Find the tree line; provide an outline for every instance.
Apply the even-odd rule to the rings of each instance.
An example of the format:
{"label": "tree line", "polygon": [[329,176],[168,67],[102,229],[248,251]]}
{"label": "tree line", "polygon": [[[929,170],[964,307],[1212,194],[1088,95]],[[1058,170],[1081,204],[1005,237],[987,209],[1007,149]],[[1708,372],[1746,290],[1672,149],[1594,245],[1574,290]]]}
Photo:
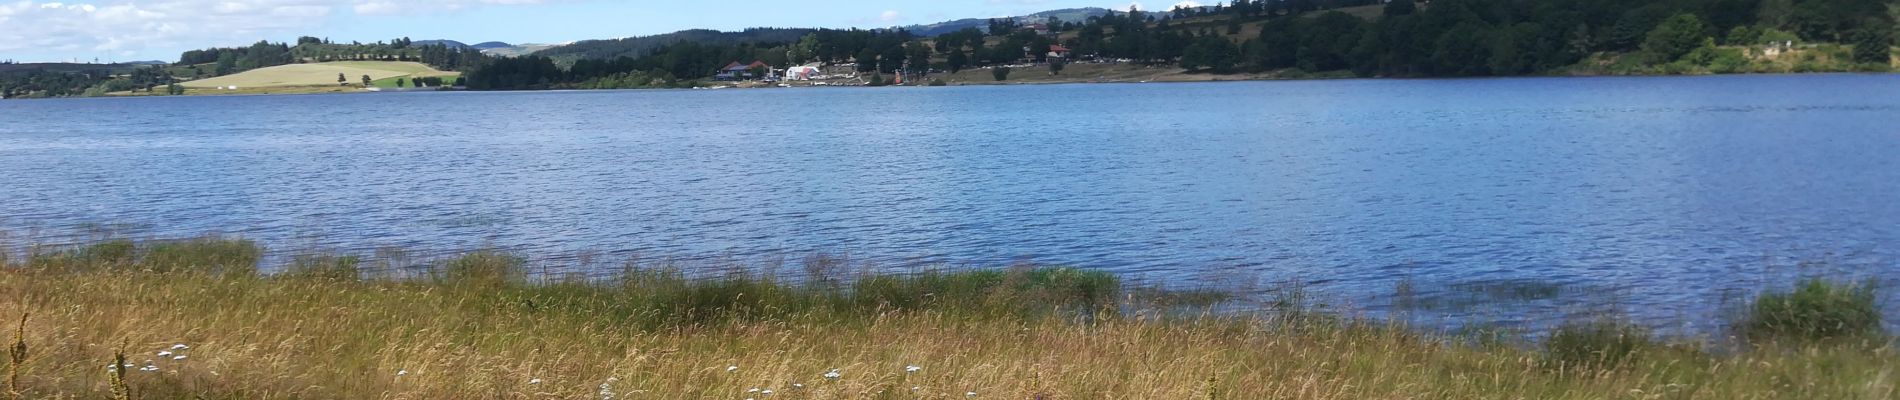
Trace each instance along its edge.
{"label": "tree line", "polygon": [[1627,54],[1630,62],[1642,65],[1663,65],[1685,62],[1707,66],[1715,62],[1740,62],[1740,49],[1721,49],[1717,45],[1753,45],[1769,41],[1794,40],[1858,44],[1861,49],[1854,57],[1857,62],[1887,64],[1893,29],[1894,2],[1883,0],[1613,0],[1566,1],[1536,0],[1438,0],[1426,6],[1402,0],[1385,4],[1381,17],[1373,22],[1335,11],[1296,19],[1269,9],[1258,16],[1266,20],[1257,36],[1238,42],[1210,39],[1211,32],[1201,31],[1181,59],[1184,66],[1225,72],[1238,69],[1252,71],[1294,68],[1309,72],[1348,70],[1362,76],[1456,76],[1533,74],[1568,67],[1595,53]]}
{"label": "tree line", "polygon": [[[1240,0],[1215,7],[1178,7],[1163,13],[1132,9],[1077,21],[1039,20],[1037,31],[1013,18],[991,20],[986,29],[969,28],[923,39],[903,30],[817,29],[788,41],[643,42],[641,53],[565,61],[560,57],[528,57],[495,61],[495,65],[470,72],[471,86],[486,89],[643,87],[709,78],[725,63],[760,61],[779,67],[810,62],[855,63],[858,72],[916,74],[1028,63],[1048,63],[1053,74],[1062,69],[1045,56],[1050,44],[1067,47],[1075,58],[1176,66],[1214,74],[1282,70],[1404,77],[1544,74],[1577,65],[1593,55],[1608,54],[1633,69],[1701,68],[1730,73],[1748,62],[1736,46],[1792,41],[1852,44],[1851,61],[1873,66],[1885,66],[1900,2],[1889,0],[1439,0],[1431,2],[1360,0]],[[1381,4],[1373,18],[1360,18],[1337,9]],[[558,54],[603,54],[570,50]],[[789,30],[774,30],[781,39]]]}
{"label": "tree line", "polygon": [[162,85],[167,93],[175,94],[183,89],[176,87],[177,80],[162,66],[143,66],[117,72],[103,68],[74,71],[65,71],[37,68],[15,71],[0,72],[0,98],[98,96],[113,92],[157,92]]}
{"label": "tree line", "polygon": [[[453,48],[440,44],[417,45],[409,38],[398,38],[390,41],[365,44],[360,42],[336,43],[324,38],[305,36],[298,38],[296,45],[260,41],[248,47],[212,48],[185,51],[180,56],[178,64],[190,71],[193,79],[233,74],[254,69],[297,63],[344,61],[405,61],[420,62],[440,70],[455,71],[473,68],[487,62],[490,57],[473,48]],[[209,64],[209,71],[200,66]]]}

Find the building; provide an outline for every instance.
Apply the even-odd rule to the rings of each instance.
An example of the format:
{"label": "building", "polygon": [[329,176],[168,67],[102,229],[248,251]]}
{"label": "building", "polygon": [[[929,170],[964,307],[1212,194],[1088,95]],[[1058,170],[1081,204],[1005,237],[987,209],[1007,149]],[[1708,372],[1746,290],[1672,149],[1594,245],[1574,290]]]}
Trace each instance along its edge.
{"label": "building", "polygon": [[752,79],[765,78],[754,71],[765,71],[762,73],[770,75],[771,67],[761,61],[755,61],[749,64],[741,64],[737,61],[733,61],[715,73],[715,80],[750,80]]}
{"label": "building", "polygon": [[1069,57],[1072,51],[1064,46],[1053,44],[1049,46],[1049,51],[1046,56],[1049,58],[1058,58],[1065,59]]}
{"label": "building", "polygon": [[823,74],[817,66],[807,65],[805,66],[794,66],[786,69],[783,74],[784,80],[791,81],[803,81],[810,80],[817,76]]}

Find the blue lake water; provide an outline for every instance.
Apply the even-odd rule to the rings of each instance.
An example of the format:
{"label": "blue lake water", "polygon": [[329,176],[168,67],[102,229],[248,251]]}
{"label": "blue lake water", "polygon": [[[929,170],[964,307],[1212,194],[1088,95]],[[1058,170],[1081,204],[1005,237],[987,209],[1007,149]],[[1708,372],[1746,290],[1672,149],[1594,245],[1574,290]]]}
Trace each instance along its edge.
{"label": "blue lake water", "polygon": [[[125,238],[176,238],[215,232],[255,239],[272,250],[325,249],[365,254],[386,246],[429,252],[500,246],[559,268],[582,268],[575,258],[661,258],[747,263],[820,253],[847,254],[857,263],[890,269],[932,264],[991,266],[1027,262],[1100,269],[1172,285],[1229,286],[1294,279],[1373,313],[1390,308],[1399,281],[1439,294],[1507,292],[1555,310],[1542,285],[1609,294],[1646,317],[1707,316],[1732,292],[1759,290],[1791,274],[1829,274],[1897,281],[1900,271],[1900,79],[1893,75],[1328,81],[912,88],[400,94],[0,101],[0,227],[14,245],[109,231]],[[1486,312],[1441,307],[1433,312],[1452,316]]]}

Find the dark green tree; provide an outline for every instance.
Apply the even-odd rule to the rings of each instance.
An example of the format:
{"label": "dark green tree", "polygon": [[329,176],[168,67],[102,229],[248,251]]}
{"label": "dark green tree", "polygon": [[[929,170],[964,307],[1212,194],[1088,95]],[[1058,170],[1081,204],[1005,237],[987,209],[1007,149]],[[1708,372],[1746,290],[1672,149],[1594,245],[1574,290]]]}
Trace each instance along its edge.
{"label": "dark green tree", "polygon": [[1671,16],[1649,32],[1642,45],[1642,49],[1653,63],[1665,63],[1674,61],[1700,46],[1707,40],[1706,25],[1694,14],[1682,13]]}
{"label": "dark green tree", "polygon": [[1874,28],[1867,28],[1862,30],[1854,35],[1852,58],[1857,63],[1890,65],[1892,52],[1890,46],[1892,42],[1890,29]]}
{"label": "dark green tree", "polygon": [[878,65],[877,60],[878,53],[874,50],[869,48],[865,48],[857,54],[855,59],[857,64],[856,71],[861,72],[869,72],[877,70]]}
{"label": "dark green tree", "polygon": [[1390,17],[1411,15],[1416,12],[1416,5],[1413,0],[1391,0],[1383,7],[1383,16]]}
{"label": "dark green tree", "polygon": [[949,52],[946,63],[952,73],[958,72],[969,64],[968,57],[962,49],[954,49]]}
{"label": "dark green tree", "polygon": [[373,85],[373,78],[369,75],[366,74],[362,76],[363,87],[367,88]]}
{"label": "dark green tree", "polygon": [[992,75],[996,81],[1003,81],[1007,80],[1011,70],[1009,67],[996,67],[992,69]]}

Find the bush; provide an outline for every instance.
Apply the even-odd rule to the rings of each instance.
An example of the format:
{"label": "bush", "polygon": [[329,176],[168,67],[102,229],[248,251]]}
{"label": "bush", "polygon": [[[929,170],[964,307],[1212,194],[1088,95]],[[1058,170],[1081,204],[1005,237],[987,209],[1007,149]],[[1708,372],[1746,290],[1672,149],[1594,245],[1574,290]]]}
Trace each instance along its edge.
{"label": "bush", "polygon": [[129,268],[135,259],[137,250],[135,244],[129,240],[111,240],[73,249],[49,252],[35,252],[28,257],[27,264],[29,268],[66,272],[76,272],[103,269]]}
{"label": "bush", "polygon": [[256,273],[258,263],[261,259],[262,249],[250,241],[213,238],[201,238],[183,241],[163,242],[150,245],[139,260],[139,265],[148,270],[161,273],[201,273],[251,275]]}
{"label": "bush", "polygon": [[1544,363],[1550,367],[1571,370],[1609,369],[1619,367],[1632,360],[1642,351],[1657,346],[1651,339],[1647,329],[1615,320],[1597,320],[1588,322],[1566,324],[1556,328],[1544,343],[1545,356]]}
{"label": "bush", "polygon": [[1749,71],[1751,62],[1745,56],[1740,49],[1731,49],[1715,49],[1713,58],[1708,61],[1707,65],[1711,72],[1720,73],[1736,73]]}
{"label": "bush", "polygon": [[945,82],[940,79],[934,79],[929,82],[928,86],[937,87],[948,86]]}
{"label": "bush", "polygon": [[996,81],[1003,81],[1007,80],[1011,70],[1009,67],[994,67],[992,71],[993,76]]}
{"label": "bush", "polygon": [[357,280],[362,279],[360,267],[361,259],[356,256],[307,255],[296,257],[284,272],[284,276],[296,278],[312,278],[342,280]]}
{"label": "bush", "polygon": [[1810,279],[1799,284],[1789,292],[1771,292],[1760,295],[1749,307],[1738,327],[1744,337],[1753,340],[1820,340],[1879,334],[1881,330],[1882,317],[1876,302],[1872,284],[1851,284],[1835,283],[1817,279]]}
{"label": "bush", "polygon": [[160,273],[196,273],[254,275],[263,250],[250,241],[208,237],[181,241],[148,243],[142,247],[129,240],[113,240],[101,242],[74,249],[47,253],[34,253],[28,260],[28,266],[32,268],[65,272],[85,272],[109,270],[138,270]]}
{"label": "bush", "polygon": [[445,283],[484,286],[505,286],[509,284],[521,282],[526,279],[525,260],[519,257],[492,250],[485,250],[466,254],[440,264],[436,279]]}
{"label": "bush", "polygon": [[1033,315],[1055,310],[1092,311],[1112,306],[1121,287],[1118,279],[1107,273],[1069,268],[1036,268],[1032,269],[992,270],[953,272],[931,272],[904,276],[880,275],[863,277],[852,284],[850,294],[855,307],[906,310],[933,309],[946,310],[970,310],[1002,315],[1016,314]]}

